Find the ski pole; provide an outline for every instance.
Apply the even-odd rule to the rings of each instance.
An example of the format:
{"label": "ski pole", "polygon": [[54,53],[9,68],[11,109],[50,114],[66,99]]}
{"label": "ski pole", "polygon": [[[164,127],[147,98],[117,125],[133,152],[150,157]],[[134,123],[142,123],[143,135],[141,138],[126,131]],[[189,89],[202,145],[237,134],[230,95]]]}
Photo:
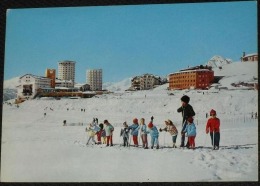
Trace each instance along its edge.
{"label": "ski pole", "polygon": [[214,143],[215,143],[214,138],[215,134],[214,136],[214,130],[213,132],[213,151],[214,149],[215,144]]}
{"label": "ski pole", "polygon": [[163,144],[165,148],[165,133],[167,132],[164,132],[164,144]]}

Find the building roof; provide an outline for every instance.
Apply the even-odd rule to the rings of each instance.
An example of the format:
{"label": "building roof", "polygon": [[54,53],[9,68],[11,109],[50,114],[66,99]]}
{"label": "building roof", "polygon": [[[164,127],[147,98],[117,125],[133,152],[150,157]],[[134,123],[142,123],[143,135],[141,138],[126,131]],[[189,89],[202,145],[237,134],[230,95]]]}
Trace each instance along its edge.
{"label": "building roof", "polygon": [[245,58],[243,57],[248,57],[257,55],[258,57],[258,53],[251,53],[253,54],[248,54],[242,57]]}
{"label": "building roof", "polygon": [[[205,71],[211,71],[213,70],[206,69],[196,69],[190,70],[186,69],[188,70],[179,71],[174,73],[170,73],[168,76],[175,74],[183,73],[188,72],[193,72],[196,71],[194,72]],[[214,72],[215,71],[213,71],[213,72]]]}
{"label": "building roof", "polygon": [[39,76],[31,74],[26,74],[22,76],[21,75],[20,79],[23,78],[23,77],[28,75],[33,77],[37,79],[47,79],[52,80],[50,78],[42,76]]}

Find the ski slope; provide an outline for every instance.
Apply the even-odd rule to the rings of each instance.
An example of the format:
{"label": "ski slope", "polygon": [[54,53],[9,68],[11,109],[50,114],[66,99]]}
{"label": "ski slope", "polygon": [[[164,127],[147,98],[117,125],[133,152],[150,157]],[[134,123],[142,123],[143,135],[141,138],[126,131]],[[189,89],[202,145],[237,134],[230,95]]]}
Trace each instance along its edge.
{"label": "ski slope", "polygon": [[[167,84],[152,90],[109,94],[97,96],[90,99],[66,99],[56,100],[49,98],[44,98],[36,100],[29,100],[21,104],[18,109],[15,105],[3,104],[1,164],[1,181],[6,182],[194,182],[237,181],[258,181],[258,119],[251,119],[251,113],[258,111],[258,91],[252,90],[234,90],[206,91],[199,90],[167,91]],[[150,117],[154,116],[154,124],[159,128],[164,126],[164,120],[171,119],[175,124],[180,132],[182,116],[177,111],[181,104],[180,99],[185,94],[191,98],[190,103],[196,112],[195,121],[197,129],[197,136],[195,140],[197,149],[193,150],[176,148],[171,148],[171,138],[169,133],[161,132],[159,138],[161,149],[148,149],[120,146],[122,139],[119,135],[124,120],[131,125],[134,118],[145,118],[148,125]],[[113,139],[115,146],[109,148],[102,145],[86,145],[88,137],[85,129],[95,116],[102,123],[106,118],[115,128]],[[205,133],[206,115],[212,108],[216,110],[221,122],[220,150],[216,151],[211,150],[210,136]],[[180,146],[180,133],[177,138],[177,145]],[[63,126],[63,120],[67,120],[68,126]],[[150,144],[150,136],[148,136],[148,144]]]}

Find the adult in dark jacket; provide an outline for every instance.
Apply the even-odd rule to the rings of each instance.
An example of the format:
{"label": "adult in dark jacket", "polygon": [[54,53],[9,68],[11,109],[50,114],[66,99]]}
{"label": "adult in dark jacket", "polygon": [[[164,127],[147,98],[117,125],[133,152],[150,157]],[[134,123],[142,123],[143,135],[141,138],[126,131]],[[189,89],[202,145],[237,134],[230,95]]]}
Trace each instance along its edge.
{"label": "adult in dark jacket", "polygon": [[[182,122],[182,126],[181,135],[182,133],[181,139],[181,143],[180,147],[184,147],[185,139],[185,133],[183,133],[183,131],[186,127],[187,123],[187,119],[190,117],[196,116],[195,115],[195,113],[192,106],[189,104],[190,98],[186,95],[185,95],[181,98],[182,106],[176,110],[178,111],[176,112],[181,112],[182,114],[183,119]],[[189,146],[188,141],[186,145],[188,148]]]}

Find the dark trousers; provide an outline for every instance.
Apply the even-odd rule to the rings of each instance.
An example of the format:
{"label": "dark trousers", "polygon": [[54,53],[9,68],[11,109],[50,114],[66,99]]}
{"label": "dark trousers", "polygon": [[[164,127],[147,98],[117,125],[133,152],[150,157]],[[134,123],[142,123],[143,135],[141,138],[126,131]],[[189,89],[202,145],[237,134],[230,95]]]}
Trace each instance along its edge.
{"label": "dark trousers", "polygon": [[[181,147],[183,147],[185,143],[185,133],[181,135]],[[186,127],[187,123],[188,122],[185,122],[182,128],[181,132],[183,132]],[[186,146],[189,147],[189,142],[188,140]]]}
{"label": "dark trousers", "polygon": [[123,137],[123,146],[129,146],[128,142],[128,138],[127,137]]}
{"label": "dark trousers", "polygon": [[[218,132],[212,133],[214,132],[210,132],[211,139],[212,145],[213,147],[217,146],[215,147],[219,147],[220,137],[220,133]],[[214,140],[213,138],[214,136]]]}

